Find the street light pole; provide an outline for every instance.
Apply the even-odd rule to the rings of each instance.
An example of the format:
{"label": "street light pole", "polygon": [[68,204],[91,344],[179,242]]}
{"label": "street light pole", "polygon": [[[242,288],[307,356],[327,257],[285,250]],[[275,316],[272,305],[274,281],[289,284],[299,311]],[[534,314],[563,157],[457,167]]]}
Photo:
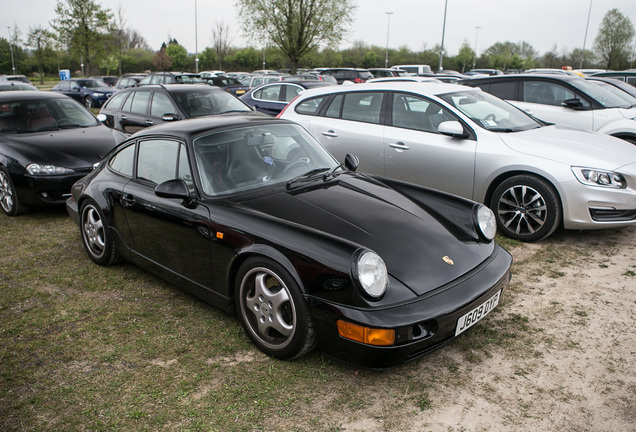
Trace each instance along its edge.
{"label": "street light pole", "polygon": [[387,38],[386,43],[385,62],[385,68],[388,68],[388,56],[389,40],[390,20],[390,18],[393,13],[394,12],[384,12],[387,16],[388,20],[387,25]]}
{"label": "street light pole", "polygon": [[195,10],[195,66],[196,72],[198,75],[199,71],[199,67],[198,46],[198,39],[197,18],[197,0],[194,0]]}
{"label": "street light pole", "polygon": [[447,6],[448,0],[445,0],[445,8],[444,13],[443,28],[441,44],[441,46],[439,54],[439,64],[438,71],[442,71],[443,69],[443,65],[442,67],[443,61],[444,42],[445,30],[446,18],[447,10]]}
{"label": "street light pole", "polygon": [[587,35],[592,7],[592,0],[590,0],[590,6],[589,8],[587,21],[584,39],[582,55],[580,65],[580,69],[582,69],[585,55],[585,51]]}
{"label": "street light pole", "polygon": [[14,59],[12,44],[11,35],[10,26],[7,26],[7,28],[9,32],[9,39],[11,56],[12,66],[13,75],[16,75],[16,70],[15,66]]}
{"label": "street light pole", "polygon": [[475,26],[476,32],[475,46],[474,55],[473,65],[473,69],[475,69],[476,65],[477,51],[478,31],[479,33],[480,26]]}

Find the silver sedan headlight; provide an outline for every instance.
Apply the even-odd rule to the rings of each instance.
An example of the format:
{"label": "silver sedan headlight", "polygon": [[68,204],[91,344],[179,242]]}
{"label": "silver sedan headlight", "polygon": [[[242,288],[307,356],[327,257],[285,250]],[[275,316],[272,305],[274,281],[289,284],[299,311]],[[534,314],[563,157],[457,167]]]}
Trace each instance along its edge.
{"label": "silver sedan headlight", "polygon": [[495,237],[497,228],[497,224],[495,216],[493,212],[485,205],[480,204],[476,206],[475,215],[475,223],[480,233],[483,237],[489,241],[493,240]]}
{"label": "silver sedan headlight", "polygon": [[26,166],[26,171],[31,175],[60,175],[73,174],[74,172],[73,170],[66,168],[52,165],[44,164],[38,164],[34,163]]}
{"label": "silver sedan headlight", "polygon": [[354,275],[359,285],[367,295],[375,299],[382,297],[386,290],[388,282],[388,274],[386,266],[381,257],[375,252],[368,250],[364,250],[354,256],[353,269]]}
{"label": "silver sedan headlight", "polygon": [[580,167],[572,167],[572,170],[577,179],[583,184],[591,186],[597,186],[623,189],[627,187],[627,183],[622,174],[611,171],[601,170],[592,168]]}

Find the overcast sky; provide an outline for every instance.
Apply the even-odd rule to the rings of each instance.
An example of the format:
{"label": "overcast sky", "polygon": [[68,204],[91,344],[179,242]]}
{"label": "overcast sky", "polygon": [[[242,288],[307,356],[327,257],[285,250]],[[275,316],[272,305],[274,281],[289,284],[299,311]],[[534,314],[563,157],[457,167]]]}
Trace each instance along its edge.
{"label": "overcast sky", "polygon": [[[591,49],[602,19],[608,10],[616,8],[636,26],[636,0],[447,0],[446,24],[444,42],[448,55],[455,56],[465,41],[480,53],[497,42],[527,42],[540,54],[550,51],[556,45],[559,52],[582,48],[585,40],[587,49]],[[190,52],[201,51],[211,45],[212,30],[217,22],[223,21],[234,35],[232,45],[261,47],[258,43],[245,41],[240,23],[250,18],[238,16],[233,0],[95,0],[104,8],[108,8],[115,13],[122,8],[127,26],[136,30],[144,37],[153,50],[158,50],[163,42],[173,37]],[[351,31],[340,48],[350,47],[354,41],[362,41],[367,44],[386,47],[388,28],[390,49],[405,46],[417,51],[429,49],[442,42],[445,0],[358,0]],[[30,0],[26,3],[12,2],[5,4],[0,19],[0,35],[8,40],[10,27],[12,32],[15,25],[20,29],[23,43],[30,28],[39,26],[46,27],[55,17],[56,0]],[[588,28],[587,23],[591,4],[591,11]]]}

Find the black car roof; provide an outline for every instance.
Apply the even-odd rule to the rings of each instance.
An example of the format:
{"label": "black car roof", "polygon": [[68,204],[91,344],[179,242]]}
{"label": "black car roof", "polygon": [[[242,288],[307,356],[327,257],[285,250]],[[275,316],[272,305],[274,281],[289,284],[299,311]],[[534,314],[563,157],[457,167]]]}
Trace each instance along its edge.
{"label": "black car roof", "polygon": [[529,73],[524,74],[495,75],[492,76],[480,77],[469,78],[465,79],[465,82],[491,81],[512,80],[522,78],[527,78],[549,80],[555,80],[569,82],[575,80],[579,80],[583,78],[575,76],[563,74],[551,74]]}
{"label": "black car roof", "polygon": [[141,86],[133,87],[126,88],[119,91],[118,93],[122,92],[143,91],[148,91],[154,89],[160,89],[162,88],[171,93],[184,92],[191,92],[192,90],[211,91],[225,91],[220,88],[216,86],[212,86],[208,84],[200,83],[196,84],[190,84],[186,85],[182,84],[150,84]]}
{"label": "black car roof", "polygon": [[134,134],[131,138],[136,138],[145,136],[168,135],[177,136],[183,138],[188,138],[201,132],[212,129],[240,126],[245,125],[245,126],[252,125],[256,123],[274,123],[297,124],[292,121],[268,116],[240,115],[233,114],[231,115],[222,115],[201,117],[181,120],[176,122],[170,122],[159,124],[150,128],[144,129]]}
{"label": "black car roof", "polygon": [[22,100],[45,99],[65,99],[69,97],[61,93],[40,91],[38,90],[24,90],[22,91],[8,91],[0,92],[0,102],[11,100],[13,101]]}

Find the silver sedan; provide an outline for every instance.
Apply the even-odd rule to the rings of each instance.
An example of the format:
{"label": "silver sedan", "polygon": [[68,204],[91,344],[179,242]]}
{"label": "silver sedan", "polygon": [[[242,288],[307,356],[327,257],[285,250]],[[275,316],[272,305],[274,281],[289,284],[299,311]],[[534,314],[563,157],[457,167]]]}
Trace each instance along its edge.
{"label": "silver sedan", "polygon": [[503,101],[478,89],[448,84],[422,83],[375,83],[309,90],[290,103],[280,116],[300,123],[328,150],[341,161],[347,153],[355,153],[360,159],[359,171],[419,184],[486,203],[496,213],[500,233],[522,241],[534,241],[547,237],[560,227],[571,229],[615,228],[636,224],[636,146],[606,135],[546,124]]}

